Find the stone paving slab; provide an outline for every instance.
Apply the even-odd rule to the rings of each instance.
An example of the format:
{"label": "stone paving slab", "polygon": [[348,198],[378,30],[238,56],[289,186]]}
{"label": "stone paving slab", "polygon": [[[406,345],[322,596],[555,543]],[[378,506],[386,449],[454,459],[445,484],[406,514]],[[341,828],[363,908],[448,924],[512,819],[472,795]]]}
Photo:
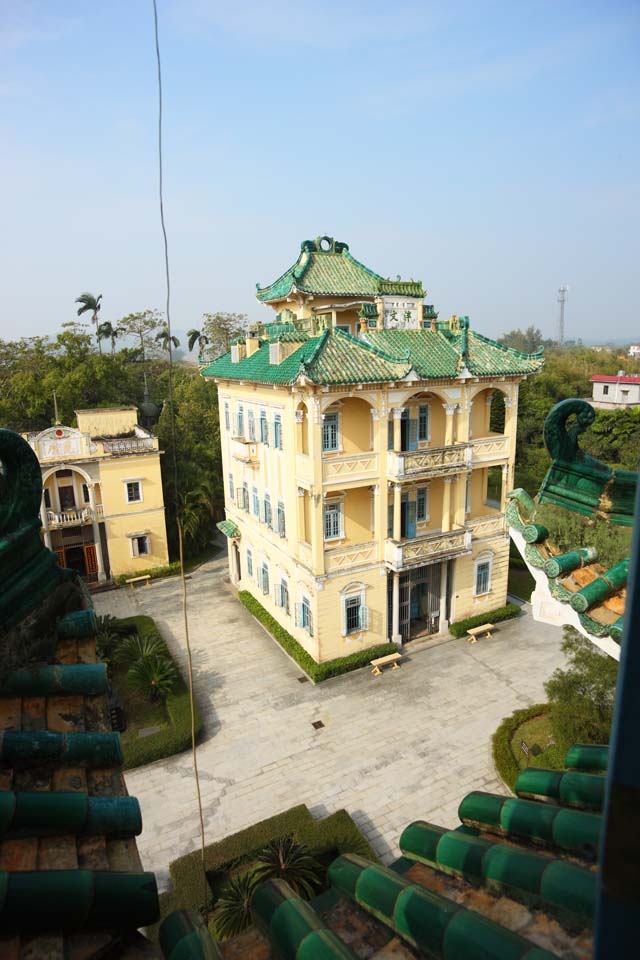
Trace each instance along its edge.
{"label": "stone paving slab", "polygon": [[[225,583],[227,564],[225,555],[202,566],[188,583],[189,617],[195,690],[205,727],[205,741],[197,748],[207,842],[212,842],[299,803],[305,803],[318,818],[344,807],[359,825],[384,862],[397,857],[400,832],[413,819],[423,818],[448,827],[458,826],[457,807],[464,794],[475,789],[506,793],[492,763],[489,738],[505,715],[544,698],[543,683],[564,660],[561,650],[562,629],[535,623],[527,611],[520,619],[500,625],[492,637],[470,646],[463,638],[412,652],[409,646],[402,668],[373,678],[368,668],[318,685],[297,682],[301,672],[240,604]],[[144,830],[137,843],[146,869],[155,870],[161,890],[168,886],[168,862],[200,845],[191,756],[189,752],[126,773],[128,791],[141,802]],[[152,615],[186,677],[186,653],[182,636],[181,590],[178,578],[153,582],[150,589],[113,591],[93,597],[97,613],[119,616]],[[325,727],[315,730],[311,725],[321,719]]]}

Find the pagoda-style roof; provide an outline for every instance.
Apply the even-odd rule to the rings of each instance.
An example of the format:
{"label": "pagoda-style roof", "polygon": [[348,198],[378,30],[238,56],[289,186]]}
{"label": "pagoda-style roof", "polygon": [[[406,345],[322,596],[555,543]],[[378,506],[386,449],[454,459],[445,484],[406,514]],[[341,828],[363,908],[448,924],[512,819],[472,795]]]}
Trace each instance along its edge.
{"label": "pagoda-style roof", "polygon": [[[260,347],[250,356],[233,363],[230,351],[210,364],[201,371],[205,377],[285,385],[294,383],[300,375],[317,384],[392,382],[403,379],[411,372],[420,379],[453,379],[465,372],[475,377],[525,376],[539,370],[543,363],[542,354],[527,355],[491,340],[469,329],[468,318],[456,318],[452,333],[450,323],[438,323],[435,329],[424,328],[409,330],[369,330],[357,338],[340,329],[328,330],[318,336],[310,336],[290,323],[274,323],[260,328]],[[277,365],[270,362],[269,344],[278,340],[301,345]]]}
{"label": "pagoda-style roof", "polygon": [[351,255],[347,244],[326,236],[303,241],[298,259],[277,279],[265,287],[257,286],[257,298],[264,303],[282,300],[294,292],[317,296],[372,297],[391,295],[422,297],[426,295],[421,282],[386,279],[360,262]]}

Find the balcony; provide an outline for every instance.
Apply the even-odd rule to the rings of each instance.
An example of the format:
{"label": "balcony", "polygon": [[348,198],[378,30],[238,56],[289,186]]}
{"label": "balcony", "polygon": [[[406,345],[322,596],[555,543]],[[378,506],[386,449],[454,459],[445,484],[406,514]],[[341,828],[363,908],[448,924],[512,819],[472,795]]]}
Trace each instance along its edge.
{"label": "balcony", "polygon": [[497,513],[473,518],[467,521],[467,527],[470,531],[473,539],[485,539],[501,535],[506,535],[507,530],[505,522],[505,517],[504,513],[498,512]]}
{"label": "balcony", "polygon": [[[59,513],[51,510],[47,510],[47,520],[50,528],[67,527],[80,525],[93,522],[90,508],[86,507],[72,510],[66,510]],[[96,510],[96,519],[99,520],[103,518],[104,514],[102,505],[97,505]]]}
{"label": "balcony", "polygon": [[490,463],[498,461],[502,461],[509,457],[509,437],[498,434],[493,435],[472,440],[472,453],[473,463]]}
{"label": "balcony", "polygon": [[323,475],[323,484],[344,484],[354,481],[374,482],[378,480],[378,458],[375,452],[366,452],[357,454],[341,455],[330,457],[323,457],[322,465]]}
{"label": "balcony", "polygon": [[446,532],[438,531],[429,533],[419,537],[401,541],[390,539],[385,540],[385,561],[392,569],[397,571],[441,560],[449,559],[468,553],[471,548],[471,532],[465,529],[459,529]]}
{"label": "balcony", "polygon": [[371,541],[364,543],[354,544],[325,550],[325,564],[326,572],[352,568],[377,561],[377,541]]}
{"label": "balcony", "polygon": [[423,450],[396,452],[387,451],[387,470],[388,476],[394,479],[412,479],[453,475],[468,468],[470,461],[470,444],[457,444],[444,447]]}
{"label": "balcony", "polygon": [[251,441],[251,442],[240,439],[232,439],[231,444],[231,457],[236,461],[250,465],[257,465],[259,461],[258,452],[258,446],[257,442]]}
{"label": "balcony", "polygon": [[149,437],[151,438],[103,440],[102,445],[105,454],[114,456],[118,456],[151,452],[158,450],[158,440],[154,437]]}

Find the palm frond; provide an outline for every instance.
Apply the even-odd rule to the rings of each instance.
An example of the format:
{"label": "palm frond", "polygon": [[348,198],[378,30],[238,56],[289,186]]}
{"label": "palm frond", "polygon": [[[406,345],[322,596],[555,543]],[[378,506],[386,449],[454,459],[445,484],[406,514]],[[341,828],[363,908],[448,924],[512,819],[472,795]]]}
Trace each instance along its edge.
{"label": "palm frond", "polygon": [[231,878],[223,889],[218,899],[214,913],[216,932],[223,938],[230,938],[241,933],[251,925],[252,921],[250,908],[253,895],[257,885],[257,879],[254,873],[250,872]]}

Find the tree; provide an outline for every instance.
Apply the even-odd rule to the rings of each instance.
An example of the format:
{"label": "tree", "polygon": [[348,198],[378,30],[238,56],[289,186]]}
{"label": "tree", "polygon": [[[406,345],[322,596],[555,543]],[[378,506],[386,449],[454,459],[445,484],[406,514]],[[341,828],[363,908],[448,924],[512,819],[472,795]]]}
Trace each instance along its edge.
{"label": "tree", "polygon": [[125,331],[122,327],[112,325],[109,321],[104,321],[98,327],[97,334],[98,344],[103,339],[110,339],[111,343],[111,355],[113,356],[115,352],[115,344],[117,339],[125,333]]}
{"label": "tree", "polygon": [[172,691],[178,678],[177,672],[173,663],[165,657],[144,657],[130,667],[127,673],[127,680],[131,688],[147,695],[152,703],[161,699],[165,699]]}
{"label": "tree", "polygon": [[193,328],[187,332],[188,338],[188,349],[191,353],[196,343],[198,343],[199,353],[201,353],[209,342],[209,340],[205,333],[194,328]]}
{"label": "tree", "polygon": [[141,357],[143,361],[146,360],[147,351],[153,340],[154,334],[158,331],[162,324],[162,316],[159,311],[147,309],[148,310],[130,314],[120,320],[120,326],[124,331],[125,335],[135,337],[139,340]]}
{"label": "tree", "polygon": [[574,743],[608,743],[612,721],[618,665],[616,661],[599,651],[597,647],[571,627],[565,627],[562,648],[570,663],[566,669],[557,668],[545,686],[550,708],[549,713],[552,730],[557,744],[565,750]]}
{"label": "tree", "polygon": [[255,869],[255,877],[260,881],[279,878],[284,880],[300,895],[310,898],[320,882],[321,866],[309,851],[305,844],[298,842],[291,836],[272,839],[260,852],[257,857],[257,865]]}
{"label": "tree", "polygon": [[203,314],[203,323],[202,328],[207,340],[212,356],[218,356],[230,350],[232,341],[245,334],[248,323],[248,318],[246,314],[225,312],[218,312],[214,314],[208,313]]}
{"label": "tree", "polygon": [[228,938],[238,935],[250,926],[252,922],[251,911],[251,900],[257,886],[257,880],[253,872],[249,872],[230,878],[219,896],[214,913],[215,926],[217,934],[222,938]]}
{"label": "tree", "polygon": [[96,297],[88,292],[84,292],[74,302],[81,304],[77,311],[77,315],[80,316],[86,312],[90,311],[92,315],[92,321],[96,328],[96,335],[98,342],[99,351],[101,352],[101,344],[98,335],[98,317],[101,307],[102,293]]}
{"label": "tree", "polygon": [[546,349],[555,343],[551,340],[546,340],[539,328],[530,325],[524,332],[519,329],[512,330],[504,335],[499,339],[500,343],[527,354],[535,353],[543,347]]}
{"label": "tree", "polygon": [[175,335],[171,335],[167,324],[165,323],[158,333],[156,334],[155,339],[161,346],[163,350],[169,352],[171,348],[176,349],[180,346],[180,341]]}

